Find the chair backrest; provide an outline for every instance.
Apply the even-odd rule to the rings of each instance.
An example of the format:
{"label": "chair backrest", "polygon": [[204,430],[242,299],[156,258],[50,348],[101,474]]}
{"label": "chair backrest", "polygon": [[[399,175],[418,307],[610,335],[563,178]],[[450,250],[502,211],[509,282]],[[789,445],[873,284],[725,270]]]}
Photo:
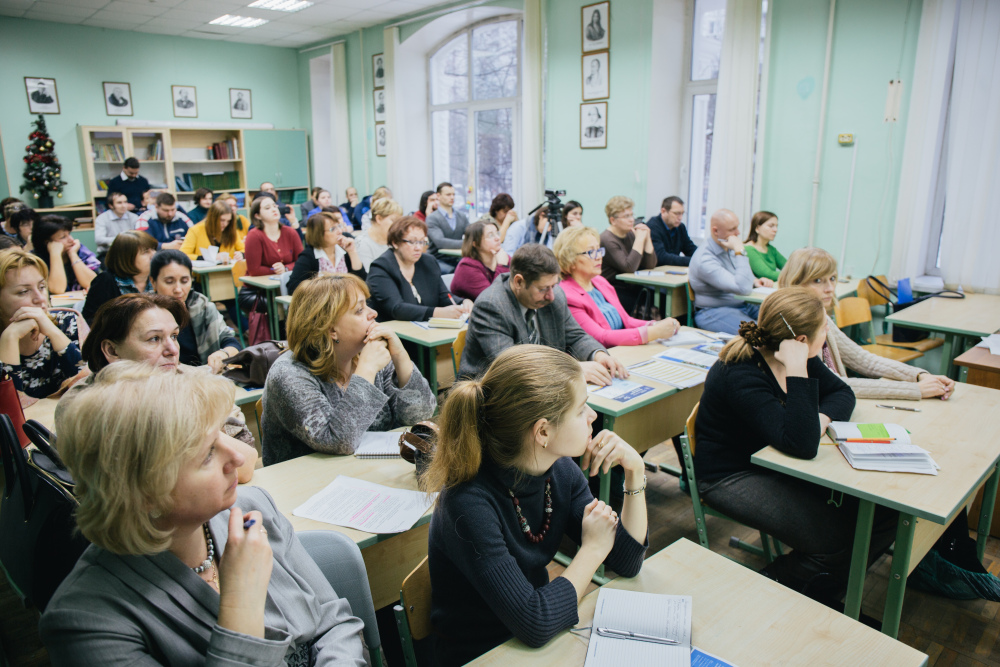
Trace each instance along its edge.
{"label": "chair backrest", "polygon": [[452,282],[454,277],[454,273],[442,275],[442,280],[446,288],[450,291]]}
{"label": "chair backrest", "polygon": [[431,584],[429,570],[428,558],[426,556],[421,562],[403,581],[400,600],[404,608],[413,641],[420,641],[431,634],[432,628],[430,619],[431,605]]}
{"label": "chair backrest", "polygon": [[234,288],[238,291],[241,284],[240,279],[247,274],[247,265],[245,260],[240,260],[240,261],[233,263],[231,271],[233,278]]}
{"label": "chair backrest", "polygon": [[365,564],[359,549],[352,539],[341,533],[334,531],[321,530],[317,531],[301,531],[296,534],[303,546],[317,564],[330,583],[337,595],[347,600],[351,606],[352,613],[363,621],[364,627],[363,633],[366,644],[373,655],[379,653],[381,643]]}
{"label": "chair backrest", "polygon": [[467,327],[460,330],[455,340],[452,345],[452,358],[455,376],[457,379],[459,376],[459,370],[462,355],[466,343],[467,331]]}
{"label": "chair backrest", "polygon": [[[859,298],[866,299],[871,306],[876,306],[885,305],[891,302],[881,292],[881,288],[877,291],[869,286],[866,280],[861,280],[858,284],[857,293]],[[881,275],[875,277],[884,284],[888,284],[887,276]]]}
{"label": "chair backrest", "polygon": [[696,447],[696,438],[695,429],[696,419],[700,404],[700,402],[695,404],[686,422],[686,431],[688,442],[688,446],[692,455],[694,455]]}
{"label": "chair backrest", "polygon": [[869,302],[865,299],[858,297],[846,297],[838,301],[835,307],[835,314],[838,327],[842,329],[846,327],[858,324],[869,323],[872,319]]}

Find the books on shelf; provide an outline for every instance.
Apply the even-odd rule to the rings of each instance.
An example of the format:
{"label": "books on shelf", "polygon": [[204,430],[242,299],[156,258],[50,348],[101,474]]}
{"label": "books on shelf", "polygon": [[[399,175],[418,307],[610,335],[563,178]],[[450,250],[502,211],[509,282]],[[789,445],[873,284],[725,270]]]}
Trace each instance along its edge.
{"label": "books on shelf", "polygon": [[165,159],[162,139],[157,139],[156,141],[150,144],[147,149],[146,160],[154,160],[161,161]]}
{"label": "books on shelf", "polygon": [[192,191],[203,187],[213,190],[234,190],[240,188],[240,177],[238,171],[224,171],[226,172],[203,173],[183,173],[177,177],[179,190],[183,181],[185,191]]}
{"label": "books on shelf", "polygon": [[939,469],[929,452],[911,442],[909,434],[903,427],[896,424],[872,424],[845,422],[832,422],[828,428],[828,433],[838,444],[840,450],[850,465],[855,469],[888,472],[903,472],[936,475]]}
{"label": "books on shelf", "polygon": [[206,156],[208,160],[239,160],[238,141],[233,137],[223,142],[214,143],[206,147]]}
{"label": "books on shelf", "polygon": [[93,144],[93,159],[98,161],[117,162],[122,162],[126,158],[123,145],[119,144]]}

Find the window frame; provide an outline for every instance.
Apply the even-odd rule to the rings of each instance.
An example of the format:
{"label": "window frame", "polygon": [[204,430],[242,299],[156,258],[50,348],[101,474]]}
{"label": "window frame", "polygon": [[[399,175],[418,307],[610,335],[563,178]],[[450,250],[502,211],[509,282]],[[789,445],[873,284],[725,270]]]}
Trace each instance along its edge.
{"label": "window frame", "polygon": [[[476,137],[476,112],[510,108],[512,121],[511,136],[512,145],[511,194],[515,201],[520,201],[521,115],[524,58],[523,43],[523,16],[519,14],[506,14],[472,23],[448,35],[437,43],[428,51],[425,59],[427,107],[427,130],[430,143],[428,154],[428,170],[434,180],[434,137],[433,120],[435,112],[462,109],[467,110],[467,170],[465,187],[474,185],[473,200],[478,198],[477,146]],[[476,101],[473,94],[474,70],[472,55],[472,35],[475,30],[486,25],[513,21],[516,27],[517,79],[515,96]],[[468,58],[467,89],[467,101],[434,105],[432,59],[445,46],[464,33]],[[486,213],[478,210],[478,204],[474,203],[471,208],[477,217]],[[456,192],[456,197],[461,194],[467,206],[468,190],[461,193]]]}

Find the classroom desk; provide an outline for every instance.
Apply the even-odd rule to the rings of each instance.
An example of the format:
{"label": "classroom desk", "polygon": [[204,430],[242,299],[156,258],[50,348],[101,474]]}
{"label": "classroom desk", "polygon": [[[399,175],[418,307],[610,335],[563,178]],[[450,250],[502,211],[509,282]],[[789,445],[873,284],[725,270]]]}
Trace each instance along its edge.
{"label": "classroom desk", "polygon": [[[967,372],[964,381],[969,384],[996,389],[1000,389],[1000,356],[992,355],[988,348],[974,347],[954,359],[955,365]],[[994,505],[993,522],[990,528],[990,535],[1000,538],[1000,507],[997,506],[1000,501],[1000,496]],[[974,529],[977,527],[973,523],[973,517],[977,517],[981,506],[982,498],[980,492],[970,508],[969,517],[970,528]]]}
{"label": "classroom desk", "polygon": [[904,326],[927,331],[942,333],[944,338],[941,375],[947,375],[954,372],[952,364],[954,356],[963,352],[965,338],[973,338],[987,336],[1000,330],[1000,296],[994,295],[966,293],[965,299],[930,298],[886,317],[886,321],[896,326]]}
{"label": "classroom desk", "polygon": [[379,535],[294,516],[292,511],[326,486],[340,474],[399,489],[418,490],[414,466],[400,459],[371,460],[359,459],[353,456],[337,456],[315,453],[256,470],[251,484],[264,489],[272,496],[278,508],[291,522],[296,531],[311,530],[337,531],[353,539],[361,550],[367,568],[369,583],[376,610],[398,601],[402,580],[427,556],[430,508],[411,529],[403,533]]}
{"label": "classroom desk", "polygon": [[[841,299],[856,294],[858,285],[860,281],[856,279],[850,279],[846,282],[838,282],[835,288],[835,294],[837,299]],[[748,295],[736,295],[737,298],[746,302],[750,303],[761,304],[767,295],[756,292],[752,292]]]}
{"label": "classroom desk", "polygon": [[443,255],[460,258],[462,257],[462,253],[461,249],[440,249],[438,252]]}
{"label": "classroom desk", "polygon": [[280,328],[276,302],[276,298],[280,292],[280,283],[277,276],[244,276],[239,280],[246,285],[260,289],[264,291],[267,302],[269,328],[272,339],[277,340],[280,334]]}
{"label": "classroom desk", "polygon": [[204,293],[210,301],[218,302],[237,298],[232,278],[232,264],[227,264],[207,267],[194,267],[193,272],[194,276],[200,281]]}
{"label": "classroom desk", "polygon": [[50,295],[50,303],[51,307],[64,308],[70,308],[77,303],[86,300],[86,291],[77,291],[75,292],[68,292],[60,294],[56,294]]}
{"label": "classroom desk", "polygon": [[[890,665],[896,667],[920,666],[928,664],[928,656],[776,583],[738,564],[682,538],[646,560],[638,576],[632,579],[616,578],[607,587],[651,593],[692,596],[692,641],[695,646],[741,667],[761,665]],[[571,633],[567,629],[539,649],[531,649],[517,639],[510,640],[468,664],[480,667],[583,666],[590,638]],[[578,628],[592,625],[599,590],[594,590],[580,602]]]}
{"label": "classroom desk", "polygon": [[983,556],[1000,474],[1000,441],[994,436],[1000,429],[1000,391],[959,383],[949,401],[927,400],[919,402],[920,413],[879,409],[874,404],[899,404],[899,401],[859,399],[851,420],[857,422],[888,422],[900,424],[912,434],[914,443],[929,451],[941,468],[938,476],[854,470],[833,444],[821,445],[815,460],[803,460],[788,456],[770,447],[761,450],[752,456],[752,463],[858,498],[860,502],[845,612],[854,618],[858,617],[866,572],[874,505],[892,508],[900,512],[891,569],[888,594],[883,619],[883,632],[893,637],[897,635],[907,577],[955,517],[984,485],[984,511],[980,513],[978,551]]}
{"label": "classroom desk", "polygon": [[[688,281],[688,267],[663,265],[655,268],[656,275],[638,275],[634,273],[625,273],[617,275],[616,279],[623,282],[635,284],[652,289],[654,294],[654,303],[664,317],[675,317],[687,314],[687,295],[686,288]],[[661,291],[665,296],[665,304],[661,309]],[[666,273],[668,271],[683,272],[682,276]],[[674,296],[679,290],[678,301],[674,304]]]}

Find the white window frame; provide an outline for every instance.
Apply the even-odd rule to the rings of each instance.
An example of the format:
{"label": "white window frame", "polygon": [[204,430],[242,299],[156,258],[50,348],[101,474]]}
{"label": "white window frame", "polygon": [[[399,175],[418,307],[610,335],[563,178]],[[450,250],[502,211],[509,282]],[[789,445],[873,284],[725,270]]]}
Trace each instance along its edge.
{"label": "white window frame", "polygon": [[[428,171],[434,179],[434,151],[433,112],[463,109],[467,111],[468,170],[465,186],[473,185],[473,200],[478,196],[476,140],[475,136],[475,112],[510,108],[512,120],[512,162],[511,195],[515,201],[520,201],[521,188],[520,179],[521,143],[521,105],[524,57],[523,48],[523,16],[519,14],[508,14],[479,21],[452,33],[432,47],[426,56],[427,88],[427,130],[430,143]],[[516,52],[518,56],[516,94],[510,97],[474,100],[473,91],[472,32],[483,25],[515,21],[517,36]],[[464,32],[466,39],[466,46],[468,55],[467,98],[465,102],[442,104],[433,104],[433,74],[430,61],[442,48]],[[463,197],[463,202],[468,202],[468,191],[455,194]],[[478,211],[474,202],[473,209],[477,217],[489,211]]]}

